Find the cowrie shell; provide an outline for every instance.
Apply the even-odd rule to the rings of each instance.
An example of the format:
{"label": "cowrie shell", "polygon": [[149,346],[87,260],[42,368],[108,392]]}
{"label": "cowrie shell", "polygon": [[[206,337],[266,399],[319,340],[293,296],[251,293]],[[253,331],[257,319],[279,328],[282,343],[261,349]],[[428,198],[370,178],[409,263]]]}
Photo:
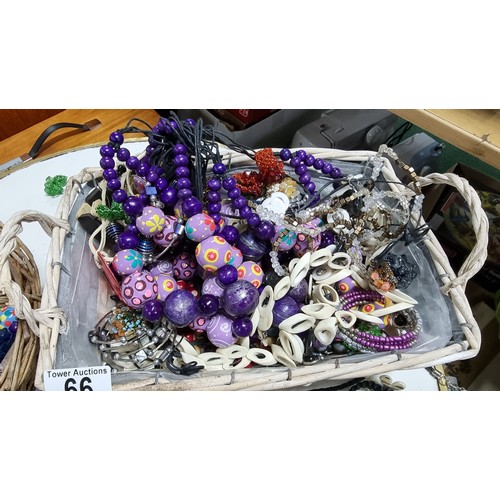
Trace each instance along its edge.
{"label": "cowrie shell", "polygon": [[242,337],[237,340],[237,344],[238,344],[247,349],[251,348],[250,347],[250,337]]}
{"label": "cowrie shell", "polygon": [[319,302],[328,304],[335,307],[339,304],[339,297],[337,291],[332,287],[328,284],[319,284],[313,288],[313,297]]}
{"label": "cowrie shell", "polygon": [[258,309],[261,315],[264,315],[273,310],[275,302],[274,293],[273,288],[268,284],[262,291],[260,295],[259,300]]}
{"label": "cowrie shell", "polygon": [[333,341],[336,335],[337,331],[337,322],[336,318],[328,318],[320,321],[316,326],[314,330],[314,335],[318,341],[325,345],[330,345]]}
{"label": "cowrie shell", "polygon": [[280,343],[283,348],[285,352],[291,359],[297,363],[302,363],[303,359],[304,350],[304,346],[302,341],[299,336],[282,330],[279,334]]}
{"label": "cowrie shell", "polygon": [[275,344],[274,343],[271,347],[272,352],[277,362],[278,362],[285,366],[290,367],[296,367],[296,363],[293,360],[293,359],[288,356],[282,346]]}
{"label": "cowrie shell", "polygon": [[333,274],[329,277],[327,279],[321,280],[321,283],[328,284],[332,284],[336,283],[340,281],[346,277],[351,275],[352,274],[352,270],[348,269],[342,269],[337,272],[333,272]]}
{"label": "cowrie shell", "polygon": [[247,354],[247,358],[251,361],[257,364],[264,366],[270,366],[276,364],[276,360],[271,352],[267,350],[258,348],[251,348]]}
{"label": "cowrie shell", "polygon": [[391,292],[384,292],[377,290],[382,295],[390,299],[394,302],[397,303],[402,302],[406,302],[415,305],[419,303],[413,298],[399,290],[394,290]]}
{"label": "cowrie shell", "polygon": [[337,317],[338,322],[343,328],[348,329],[352,327],[355,323],[357,318],[356,317],[352,312],[348,311],[337,311],[335,314],[336,319]]}
{"label": "cowrie shell", "polygon": [[285,296],[288,292],[289,291],[291,286],[290,287],[291,280],[289,276],[284,276],[275,286],[273,290],[274,300],[279,300]]}
{"label": "cowrie shell", "polygon": [[324,265],[324,266],[317,267],[311,274],[313,278],[316,283],[320,283],[325,280],[328,280],[334,273],[334,271],[328,267]]}
{"label": "cowrie shell", "polygon": [[290,286],[293,287],[297,286],[300,281],[306,277],[309,271],[310,267],[311,254],[307,251],[298,261],[294,266],[290,276]]}
{"label": "cowrie shell", "polygon": [[205,352],[198,355],[199,358],[203,360],[206,364],[206,366],[222,365],[223,364],[228,361],[228,357],[224,355],[217,352]]}
{"label": "cowrie shell", "polygon": [[[252,326],[252,330],[251,334],[252,336],[255,332],[257,330],[260,318],[260,312],[258,306],[253,313],[251,317]],[[247,337],[246,337],[247,339],[249,338]]]}
{"label": "cowrie shell", "polygon": [[310,267],[314,268],[328,264],[329,261],[332,255],[331,251],[327,248],[323,248],[316,251],[311,254]]}
{"label": "cowrie shell", "polygon": [[257,327],[258,331],[262,332],[266,332],[271,328],[273,321],[273,315],[271,311],[266,310],[265,314],[260,316]]}
{"label": "cowrie shell", "polygon": [[348,268],[351,264],[351,257],[347,253],[343,252],[337,252],[332,255],[328,263],[328,266],[333,269],[343,269]]}
{"label": "cowrie shell", "polygon": [[244,357],[248,352],[248,348],[246,348],[237,344],[228,347],[216,349],[216,352],[226,357],[230,360],[232,360]]}
{"label": "cowrie shell", "polygon": [[306,314],[301,313],[297,313],[283,321],[278,325],[280,330],[282,330],[292,334],[295,334],[305,332],[313,326],[315,322],[314,318]]}
{"label": "cowrie shell", "polygon": [[192,356],[196,357],[198,356],[198,352],[196,350],[189,341],[188,341],[183,337],[181,341],[177,346],[181,352],[192,355]]}
{"label": "cowrie shell", "polygon": [[334,307],[326,303],[318,302],[316,303],[308,304],[302,307],[301,309],[305,314],[310,316],[316,319],[323,320],[329,318],[333,316],[336,310]]}
{"label": "cowrie shell", "polygon": [[355,318],[368,322],[378,324],[384,324],[384,321],[377,317],[372,315],[370,312],[370,314],[355,310],[350,309],[352,310],[349,311],[357,317]]}
{"label": "cowrie shell", "polygon": [[231,365],[231,369],[240,369],[245,368],[251,364],[251,360],[246,356],[244,356],[236,365],[232,366]]}

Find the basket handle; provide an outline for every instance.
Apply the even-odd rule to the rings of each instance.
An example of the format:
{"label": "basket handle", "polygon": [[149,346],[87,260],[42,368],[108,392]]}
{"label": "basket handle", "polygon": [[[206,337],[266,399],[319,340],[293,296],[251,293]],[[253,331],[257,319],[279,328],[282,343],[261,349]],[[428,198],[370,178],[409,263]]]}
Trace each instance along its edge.
{"label": "basket handle", "polygon": [[471,216],[471,222],[476,238],[476,243],[459,270],[456,278],[453,279],[442,288],[443,292],[447,293],[451,289],[460,286],[464,289],[469,279],[470,279],[480,270],[486,261],[488,240],[489,222],[486,214],[482,206],[480,198],[475,190],[466,179],[455,174],[451,173],[434,173],[419,178],[422,187],[433,185],[448,185],[454,187],[462,196],[466,202],[470,210]]}
{"label": "basket handle", "polygon": [[62,228],[69,232],[71,227],[68,222],[34,210],[27,210],[14,213],[4,225],[0,233],[0,290],[4,292],[14,307],[17,317],[26,320],[31,330],[38,336],[39,332],[38,324],[42,323],[49,326],[51,320],[55,317],[63,318],[63,314],[61,310],[57,308],[33,310],[29,302],[18,285],[10,280],[10,274],[8,271],[8,258],[15,249],[17,236],[22,232],[22,222],[38,222],[45,232],[51,237],[52,231],[56,226]]}

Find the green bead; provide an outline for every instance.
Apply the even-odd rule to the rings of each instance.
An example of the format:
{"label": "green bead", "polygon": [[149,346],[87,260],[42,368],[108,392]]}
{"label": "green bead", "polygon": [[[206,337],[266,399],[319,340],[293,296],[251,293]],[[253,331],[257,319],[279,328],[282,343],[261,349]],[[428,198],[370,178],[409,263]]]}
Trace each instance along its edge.
{"label": "green bead", "polygon": [[67,177],[63,175],[57,175],[54,177],[47,177],[44,184],[44,191],[47,195],[55,197],[61,195],[64,191],[67,181]]}

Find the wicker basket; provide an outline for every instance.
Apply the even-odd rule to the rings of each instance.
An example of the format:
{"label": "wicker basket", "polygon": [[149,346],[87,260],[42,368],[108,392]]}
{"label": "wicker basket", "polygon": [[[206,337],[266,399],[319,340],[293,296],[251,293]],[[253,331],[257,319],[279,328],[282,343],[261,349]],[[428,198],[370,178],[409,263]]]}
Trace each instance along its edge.
{"label": "wicker basket", "polygon": [[[463,335],[461,340],[428,352],[392,352],[371,357],[352,356],[321,361],[315,365],[299,366],[295,368],[275,367],[198,373],[189,377],[176,376],[160,371],[138,372],[135,379],[125,381],[113,378],[113,390],[283,390],[325,381],[337,381],[361,377],[368,377],[395,370],[427,367],[473,357],[478,353],[481,342],[481,334],[465,294],[465,288],[469,279],[482,267],[487,255],[488,222],[477,194],[467,181],[453,174],[433,174],[420,178],[421,187],[444,184],[453,186],[465,199],[471,208],[473,228],[477,238],[477,243],[457,274],[452,270],[447,257],[434,234],[430,231],[424,241],[440,281],[441,292],[450,298]],[[81,186],[101,173],[101,168],[87,168],[69,180],[57,212],[52,232],[52,247],[47,264],[47,286],[44,292],[44,302],[47,307],[57,309],[57,295],[59,283],[61,255],[68,230],[61,221],[67,221]],[[43,371],[54,368],[57,342],[63,319],[56,315],[50,325],[40,329],[41,346],[35,386],[43,390]],[[365,162],[374,155],[374,151],[346,151],[312,148],[305,150],[317,158],[357,162]],[[392,190],[402,190],[401,183],[388,158],[382,158],[383,166],[381,174]],[[252,163],[247,156],[227,150],[222,150],[226,158],[231,155],[231,166],[243,167]],[[414,224],[423,224],[424,220],[414,220]]]}
{"label": "wicker basket", "polygon": [[53,226],[53,220],[37,212],[26,211],[21,214],[15,214],[5,226],[0,222],[0,309],[8,305],[13,306],[18,320],[18,327],[14,342],[2,363],[3,369],[0,369],[0,390],[25,391],[33,389],[40,347],[39,336],[40,323],[49,321],[51,315],[49,311],[40,309],[42,301],[42,291],[39,273],[32,254],[26,246],[17,236],[22,229],[21,222],[39,221],[42,225],[46,223],[46,231],[51,234]]}

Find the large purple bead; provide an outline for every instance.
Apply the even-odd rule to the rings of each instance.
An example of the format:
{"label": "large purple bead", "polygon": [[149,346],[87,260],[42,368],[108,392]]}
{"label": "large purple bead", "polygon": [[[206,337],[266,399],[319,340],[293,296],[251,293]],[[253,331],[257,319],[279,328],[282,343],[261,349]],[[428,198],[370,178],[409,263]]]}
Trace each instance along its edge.
{"label": "large purple bead", "polygon": [[129,196],[123,203],[122,207],[124,212],[128,215],[133,216],[137,216],[143,211],[144,205],[138,197],[134,196]]}
{"label": "large purple bead", "polygon": [[242,254],[245,259],[257,262],[261,260],[264,255],[268,250],[268,245],[263,241],[258,239],[253,231],[246,230],[240,234],[238,240],[235,245],[239,248]]}
{"label": "large purple bead", "polygon": [[303,303],[305,300],[307,295],[308,289],[308,284],[306,280],[302,279],[295,287],[291,288],[289,292],[288,291],[288,296],[295,300],[298,303]]}
{"label": "large purple bead", "polygon": [[168,321],[175,326],[180,328],[189,325],[200,313],[196,299],[192,293],[186,290],[176,290],[167,296],[164,303],[164,313]]}
{"label": "large purple bead", "polygon": [[300,308],[298,304],[294,299],[287,295],[281,299],[276,301],[273,310],[273,326],[279,326],[280,323],[286,319],[300,312]]}
{"label": "large purple bead", "polygon": [[202,212],[202,204],[197,198],[193,197],[189,197],[183,200],[182,209],[186,217],[191,217]]}
{"label": "large purple bead", "polygon": [[251,283],[245,280],[240,280],[227,286],[222,297],[222,303],[225,310],[229,315],[236,317],[246,316],[254,312],[259,302],[259,294],[257,288]]}

